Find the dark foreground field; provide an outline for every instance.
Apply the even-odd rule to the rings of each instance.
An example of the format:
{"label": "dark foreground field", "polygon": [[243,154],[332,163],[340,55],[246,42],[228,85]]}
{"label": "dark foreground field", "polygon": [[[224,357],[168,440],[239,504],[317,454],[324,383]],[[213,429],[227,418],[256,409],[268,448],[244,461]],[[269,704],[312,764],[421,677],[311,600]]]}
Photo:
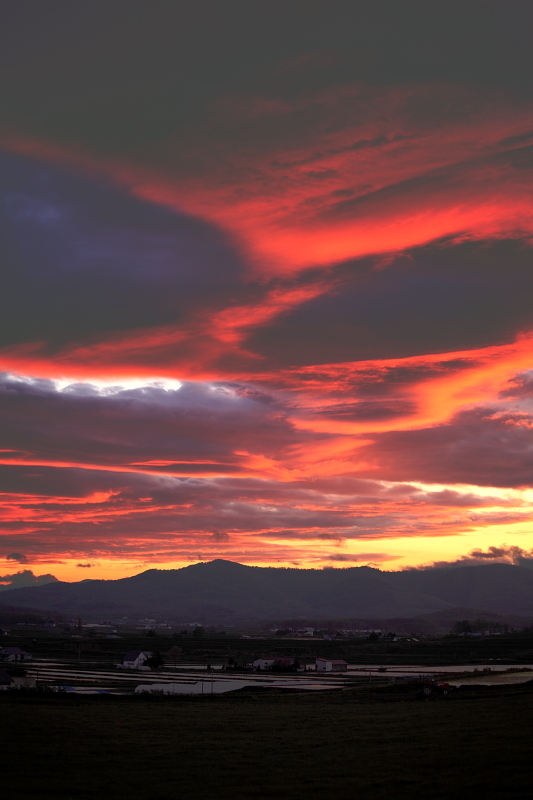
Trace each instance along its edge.
{"label": "dark foreground field", "polygon": [[477,796],[504,798],[531,798],[533,691],[525,687],[460,691],[448,697],[419,702],[390,690],[324,696],[274,695],[177,698],[30,696],[11,697],[5,692],[0,698],[2,745],[0,749],[0,784],[3,796],[25,800],[41,798],[64,800],[172,800],[182,798],[247,800],[253,798],[340,800],[344,798],[451,798]]}

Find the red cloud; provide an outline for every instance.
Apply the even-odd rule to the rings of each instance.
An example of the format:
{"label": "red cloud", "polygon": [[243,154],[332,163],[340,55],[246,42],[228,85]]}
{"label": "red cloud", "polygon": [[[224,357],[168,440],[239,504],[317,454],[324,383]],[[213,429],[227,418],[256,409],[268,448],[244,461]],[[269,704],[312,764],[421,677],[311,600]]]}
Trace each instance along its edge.
{"label": "red cloud", "polygon": [[519,230],[531,233],[531,186],[525,170],[533,140],[533,116],[530,105],[499,91],[430,83],[378,88],[357,84],[308,93],[290,102],[238,95],[218,97],[202,120],[180,136],[179,142],[158,142],[157,152],[132,153],[128,164],[16,136],[4,136],[4,144],[11,149],[109,175],[139,197],[200,216],[235,234],[255,261],[254,269],[264,275],[283,274],[374,253],[396,252],[449,235],[482,237],[503,235]]}

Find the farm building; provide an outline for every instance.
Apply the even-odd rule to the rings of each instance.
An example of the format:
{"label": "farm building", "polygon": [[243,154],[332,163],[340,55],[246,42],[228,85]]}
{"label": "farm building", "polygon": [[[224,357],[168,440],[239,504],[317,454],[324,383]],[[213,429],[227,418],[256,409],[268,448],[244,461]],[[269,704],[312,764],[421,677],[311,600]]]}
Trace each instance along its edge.
{"label": "farm building", "polygon": [[319,671],[334,671],[332,672],[346,671],[348,666],[346,661],[342,660],[337,660],[321,658],[316,658],[316,670]]}
{"label": "farm building", "polygon": [[0,661],[26,661],[31,659],[32,655],[18,647],[4,647],[0,649]]}
{"label": "farm building", "polygon": [[152,657],[152,651],[144,651],[132,650],[127,652],[123,658],[122,664],[122,668],[138,669],[142,667],[147,659]]}

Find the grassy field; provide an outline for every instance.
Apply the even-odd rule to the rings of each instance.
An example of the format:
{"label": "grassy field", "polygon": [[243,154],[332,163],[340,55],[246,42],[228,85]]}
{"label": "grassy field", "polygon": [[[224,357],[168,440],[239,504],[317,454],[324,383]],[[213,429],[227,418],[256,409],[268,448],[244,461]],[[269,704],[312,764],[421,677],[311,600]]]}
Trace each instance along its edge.
{"label": "grassy field", "polygon": [[258,798],[338,800],[342,798],[459,798],[477,794],[493,798],[529,798],[531,794],[533,691],[528,687],[477,691],[470,690],[423,703],[391,691],[355,691],[332,696],[260,695],[176,699],[124,697],[18,696],[2,693],[0,707],[3,734],[0,755],[0,783],[4,796],[25,800],[47,798],[62,800],[172,800],[179,798],[248,800]]}

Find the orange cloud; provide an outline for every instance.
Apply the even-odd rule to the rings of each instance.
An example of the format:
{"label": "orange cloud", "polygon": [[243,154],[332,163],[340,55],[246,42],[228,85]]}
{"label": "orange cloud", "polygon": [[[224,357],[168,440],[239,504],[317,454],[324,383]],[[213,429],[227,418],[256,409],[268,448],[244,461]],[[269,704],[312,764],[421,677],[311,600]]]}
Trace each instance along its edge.
{"label": "orange cloud", "polygon": [[[361,434],[393,430],[410,430],[440,424],[448,420],[461,409],[483,403],[497,402],[499,392],[503,391],[518,373],[533,368],[533,334],[524,334],[511,344],[477,349],[403,358],[319,365],[250,376],[256,382],[275,385],[280,389],[295,395],[298,412],[292,416],[292,421],[297,429],[333,434]],[[368,385],[371,380],[377,387],[383,378],[401,369],[411,369],[414,375],[408,382],[391,388],[392,395],[397,403],[397,412],[383,421],[377,420],[354,422],[335,418],[335,409],[350,400],[356,414],[358,400],[354,395],[359,385]],[[404,413],[400,400],[410,400],[409,411]],[[456,361],[455,367],[447,366]],[[417,371],[422,374],[417,378]]]}

